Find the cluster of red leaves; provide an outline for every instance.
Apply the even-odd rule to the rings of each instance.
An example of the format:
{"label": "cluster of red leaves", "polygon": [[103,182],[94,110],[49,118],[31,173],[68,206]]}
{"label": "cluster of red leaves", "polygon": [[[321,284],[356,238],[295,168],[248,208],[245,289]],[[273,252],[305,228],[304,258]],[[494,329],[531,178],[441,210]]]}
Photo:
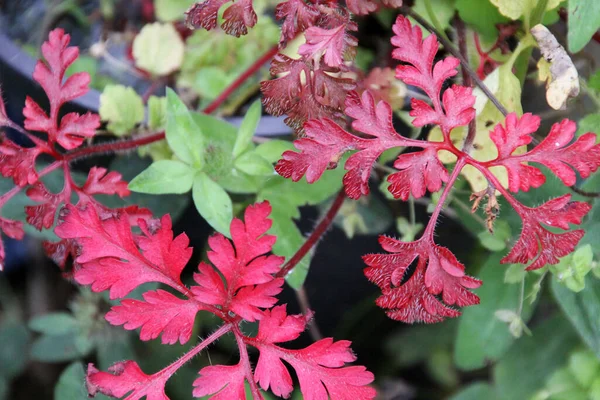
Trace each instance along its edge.
{"label": "cluster of red leaves", "polygon": [[[90,75],[84,72],[75,73],[65,80],[65,71],[77,59],[79,52],[78,48],[68,46],[71,37],[60,28],[50,32],[48,41],[42,44],[42,51],[45,61],[38,61],[32,76],[45,91],[49,101],[50,109],[48,114],[31,98],[27,96],[23,113],[25,117],[24,129],[9,120],[0,99],[0,127],[8,127],[20,132],[32,145],[25,147],[17,144],[3,134],[0,137],[0,173],[5,177],[13,179],[16,188],[0,196],[0,208],[21,190],[25,190],[28,197],[38,204],[26,206],[26,221],[39,230],[51,228],[54,224],[56,212],[63,203],[69,204],[73,193],[78,195],[80,206],[91,204],[104,213],[113,212],[94,200],[94,195],[101,194],[127,196],[130,192],[118,172],[109,172],[103,168],[92,168],[84,185],[79,187],[71,178],[69,162],[72,156],[85,140],[93,137],[100,124],[99,116],[89,112],[83,115],[73,112],[60,116],[60,110],[64,104],[86,93],[89,89]],[[45,243],[46,252],[63,267],[68,254],[72,249],[68,242]],[[43,176],[59,168],[64,171],[64,186],[59,193],[52,193],[41,180]],[[22,239],[24,235],[22,222],[0,218],[0,231],[12,238]],[[36,165],[37,158],[43,153],[56,160],[39,171]],[[149,211],[134,207],[127,210],[137,216],[150,216]],[[2,266],[5,254],[0,241],[0,267]],[[46,135],[44,140],[28,131],[42,132]]]}
{"label": "cluster of red leaves", "polygon": [[[219,233],[210,238],[208,257],[212,265],[201,262],[193,278],[196,284],[187,288],[179,276],[193,253],[185,233],[174,238],[170,217],[166,215],[152,226],[140,219],[141,235],[132,233],[129,217],[123,213],[106,216],[99,215],[94,207],[67,206],[55,231],[61,239],[74,241],[79,249],[74,280],[83,285],[89,285],[96,292],[108,290],[112,299],[121,299],[142,283],[159,282],[172,288],[172,292],[160,289],[146,292],[141,300],[125,299],[107,313],[106,318],[112,325],[122,325],[129,330],[140,328],[140,339],[149,340],[160,337],[163,344],[186,343],[191,339],[194,322],[199,311],[208,311],[225,321],[222,327],[173,364],[152,375],[145,374],[134,361],[118,362],[107,372],[101,372],[89,365],[87,382],[90,395],[100,392],[109,396],[122,397],[128,394],[128,399],[168,399],[164,391],[165,383],[180,366],[222,335],[232,331],[240,349],[240,361],[234,366],[204,366],[194,384],[193,396],[214,395],[213,399],[244,399],[244,381],[249,382],[256,400],[262,398],[257,387],[287,398],[293,390],[292,379],[282,359],[296,370],[302,393],[306,399],[373,399],[375,390],[367,385],[373,381],[373,374],[360,366],[343,366],[355,360],[348,341],[334,341],[330,338],[322,339],[306,348],[298,350],[285,349],[278,344],[296,339],[305,328],[310,316],[287,315],[285,305],[273,307],[282,288],[283,279],[276,276],[283,261],[282,257],[269,255],[276,238],[266,233],[271,226],[269,202],[249,206],[245,211],[244,222],[235,218],[231,224],[231,241]],[[244,322],[260,321],[256,337],[244,336],[239,325]],[[260,354],[254,372],[250,365],[246,346],[257,348]]]}
{"label": "cluster of red leaves", "polygon": [[[434,243],[434,230],[441,207],[463,166],[471,165],[481,172],[490,183],[486,193],[492,196],[499,190],[523,220],[521,235],[502,263],[528,263],[528,269],[536,269],[548,264],[557,264],[558,258],[571,253],[583,235],[581,229],[556,234],[545,226],[569,230],[569,224],[579,224],[590,209],[590,204],[570,201],[570,195],[565,195],[537,207],[530,208],[518,202],[490,171],[491,167],[502,166],[508,171],[510,191],[515,192],[543,185],[545,177],[535,164],[545,165],[569,187],[575,183],[577,171],[584,179],[600,166],[600,145],[596,145],[596,134],[588,133],[574,140],[575,124],[567,119],[554,125],[545,140],[523,155],[512,154],[517,148],[531,143],[533,134],[539,127],[540,119],[528,113],[520,117],[512,113],[489,133],[498,150],[496,159],[485,162],[476,161],[466,152],[456,147],[450,138],[451,129],[469,124],[475,116],[474,99],[470,88],[454,85],[442,91],[443,83],[457,73],[458,60],[450,56],[434,63],[439,44],[434,34],[423,40],[421,29],[401,15],[394,24],[393,57],[403,63],[396,68],[396,77],[408,84],[418,87],[430,98],[430,102],[413,99],[411,114],[415,126],[438,125],[444,135],[442,143],[407,139],[393,130],[391,107],[385,102],[376,103],[368,91],[361,96],[352,92],[345,100],[345,114],[353,119],[352,127],[359,135],[348,132],[328,118],[308,121],[304,127],[305,137],[296,140],[295,145],[299,152],[287,151],[275,167],[279,174],[297,181],[304,176],[311,183],[317,180],[326,169],[335,167],[343,154],[354,151],[345,164],[344,188],[348,196],[355,199],[369,193],[368,181],[374,164],[383,151],[396,147],[412,147],[420,150],[400,155],[393,165],[399,171],[388,176],[390,193],[396,198],[407,200],[410,196],[417,198],[439,190],[446,184],[440,200],[420,240],[408,243],[386,237],[380,239],[382,247],[391,254],[374,254],[365,256],[365,275],[382,289],[382,295],[377,302],[391,318],[409,322],[422,321],[430,323],[461,314],[453,306],[460,307],[479,303],[479,298],[468,290],[479,287],[481,282],[466,275],[464,267],[449,250]],[[453,153],[458,159],[451,176],[437,156],[441,149]],[[410,265],[417,259],[416,268]]]}

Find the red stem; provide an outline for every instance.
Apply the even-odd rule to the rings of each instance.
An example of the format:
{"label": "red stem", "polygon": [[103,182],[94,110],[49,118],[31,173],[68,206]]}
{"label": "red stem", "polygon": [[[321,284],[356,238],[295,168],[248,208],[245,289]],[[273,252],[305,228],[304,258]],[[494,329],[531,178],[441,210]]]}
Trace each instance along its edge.
{"label": "red stem", "polygon": [[[458,39],[459,51],[463,58],[468,61],[468,52],[467,48],[465,27],[463,22],[460,18],[456,18],[455,23]],[[468,155],[473,145],[476,134],[476,117],[473,118],[468,125],[468,133],[463,146],[463,151]],[[473,82],[464,65],[461,66],[463,80],[463,84],[469,88],[473,86]]]}
{"label": "red stem", "polygon": [[251,76],[255,73],[268,61],[277,54],[279,46],[275,45],[256,61],[235,80],[214,100],[203,110],[204,113],[209,114],[213,112],[243,83]]}
{"label": "red stem", "polygon": [[343,187],[337,195],[330,208],[312,233],[296,253],[288,261],[280,270],[275,277],[285,277],[302,259],[316,244],[327,230],[333,221],[333,220],[340,209],[346,197]]}
{"label": "red stem", "polygon": [[244,340],[244,336],[240,330],[238,324],[234,325],[232,330],[236,339],[237,344],[239,349],[240,357],[240,361],[243,367],[245,372],[246,378],[250,386],[252,395],[254,400],[263,400],[263,396],[261,394],[255,381],[254,376],[250,362],[247,349],[246,344]]}
{"label": "red stem", "polygon": [[126,150],[130,150],[141,146],[150,144],[165,139],[165,132],[160,132],[151,135],[136,137],[131,139],[100,144],[77,149],[73,151],[64,154],[64,160],[68,161],[72,161],[92,155],[100,153],[112,153]]}

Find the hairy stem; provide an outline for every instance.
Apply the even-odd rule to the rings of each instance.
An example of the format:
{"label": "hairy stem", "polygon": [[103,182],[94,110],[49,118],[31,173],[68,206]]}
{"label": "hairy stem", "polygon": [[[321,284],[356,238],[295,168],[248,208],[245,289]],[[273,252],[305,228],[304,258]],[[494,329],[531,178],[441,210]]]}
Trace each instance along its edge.
{"label": "hairy stem", "polygon": [[[303,285],[302,287],[295,291],[297,300],[299,304],[303,315],[308,316],[312,314],[310,309],[310,305],[306,291]],[[318,326],[314,317],[308,324],[309,333],[311,337],[315,342],[324,338]]]}
{"label": "hairy stem", "polygon": [[165,131],[153,134],[135,137],[130,139],[115,141],[108,143],[99,144],[77,149],[64,154],[64,160],[70,162],[96,154],[107,153],[113,153],[121,151],[129,150],[163,140],[165,137]]}
{"label": "hairy stem", "polygon": [[267,62],[277,54],[278,50],[278,46],[276,44],[258,59],[235,80],[214,100],[203,110],[204,113],[209,114],[213,112],[243,83],[251,76],[255,73]]}
{"label": "hairy stem", "polygon": [[435,34],[446,50],[449,52],[460,61],[461,65],[470,76],[473,81],[492,102],[501,113],[505,116],[509,113],[507,110],[481,80],[477,75],[476,72],[471,69],[467,61],[453,45],[441,35],[439,31],[425,20],[425,19],[408,7],[402,5],[399,9],[402,14],[410,16],[429,31]]}
{"label": "hairy stem", "polygon": [[249,358],[245,341],[244,340],[244,336],[240,330],[238,325],[233,326],[233,330],[239,350],[240,354],[240,361],[244,367],[246,378],[250,386],[252,395],[255,400],[263,400],[263,398],[254,379],[254,375],[252,369]]}
{"label": "hairy stem", "polygon": [[424,237],[428,235],[432,242],[434,238],[434,232],[437,220],[452,188],[457,179],[460,172],[466,163],[465,158],[463,157],[458,159],[453,170],[451,175],[448,181],[445,186],[441,196],[431,216],[423,235]]}
{"label": "hairy stem", "polygon": [[166,381],[180,368],[203,350],[222,336],[232,330],[233,326],[231,323],[226,323],[200,343],[176,361],[167,367],[155,374],[156,375],[164,376]]}
{"label": "hairy stem", "polygon": [[280,270],[275,277],[285,277],[302,259],[316,244],[330,226],[341,207],[346,197],[343,187],[338,193],[330,208],[314,230],[300,248],[287,262]]}

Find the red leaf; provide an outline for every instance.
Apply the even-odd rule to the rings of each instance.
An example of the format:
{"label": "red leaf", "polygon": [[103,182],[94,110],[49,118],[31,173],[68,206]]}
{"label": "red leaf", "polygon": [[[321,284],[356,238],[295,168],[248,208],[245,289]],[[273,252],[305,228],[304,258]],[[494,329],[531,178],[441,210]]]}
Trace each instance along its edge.
{"label": "red leaf", "polygon": [[298,153],[289,151],[284,152],[282,158],[277,164],[275,168],[278,173],[295,181],[299,180],[305,175],[309,183],[316,182],[327,168],[335,167],[343,154],[350,150],[360,150],[348,158],[344,168],[348,171],[344,177],[345,191],[350,198],[356,199],[369,193],[368,181],[372,166],[383,151],[389,148],[414,144],[418,145],[422,142],[408,140],[399,135],[393,128],[391,109],[387,103],[381,102],[376,105],[372,95],[366,90],[361,97],[354,91],[346,98],[346,113],[355,119],[352,124],[353,128],[368,135],[368,138],[361,138],[347,132],[332,121],[327,119],[310,121],[305,124],[305,137],[294,141],[294,146],[302,152]]}
{"label": "red leaf", "polygon": [[95,130],[100,127],[100,116],[89,112],[83,115],[80,115],[76,113],[69,113],[64,116],[61,121],[56,140],[65,149],[70,150],[79,147],[83,142],[85,138],[92,138],[95,134]]}
{"label": "red leaf", "polygon": [[346,32],[347,25],[343,24],[331,29],[325,29],[315,26],[308,28],[305,32],[306,42],[300,46],[298,53],[308,58],[312,58],[318,63],[322,56],[325,64],[331,67],[340,67],[343,62],[343,57],[345,53],[358,44],[357,40]]}
{"label": "red leaf", "polygon": [[270,308],[278,301],[274,296],[280,293],[282,289],[283,279],[274,279],[273,275],[278,271],[285,258],[272,255],[264,255],[271,251],[276,238],[265,233],[270,229],[272,222],[267,218],[271,211],[268,201],[247,207],[245,214],[245,223],[235,217],[231,224],[231,230],[232,242],[219,233],[209,239],[209,245],[211,249],[207,254],[209,259],[224,278],[224,284],[218,273],[205,263],[201,263],[199,267],[199,273],[195,274],[194,278],[198,285],[190,288],[196,299],[206,304],[217,305],[226,311],[232,311],[248,321],[253,321],[261,317],[262,313],[258,308]]}
{"label": "red leaf", "polygon": [[82,189],[87,195],[104,194],[111,195],[118,194],[121,198],[129,195],[130,193],[127,182],[123,181],[120,173],[114,171],[108,172],[107,169],[99,167],[92,167],[89,172],[87,180]]}
{"label": "red leaf", "polygon": [[[221,26],[225,32],[236,37],[247,34],[247,27],[253,27],[256,23],[257,17],[252,5],[252,0],[238,0],[225,10],[223,17],[224,21]],[[186,13],[186,24],[193,29],[202,28],[209,30],[216,28],[219,9],[228,1],[225,0],[208,0],[197,3],[190,7]]]}
{"label": "red leaf", "polygon": [[82,251],[75,261],[82,266],[75,274],[76,281],[83,285],[91,285],[93,291],[99,292],[110,289],[110,299],[122,298],[138,286],[148,282],[159,282],[167,284],[183,293],[189,293],[180,279],[180,274],[191,256],[192,249],[188,247],[189,240],[185,234],[173,238],[171,218],[167,215],[163,216],[160,228],[153,234],[148,231],[146,222],[140,225],[144,235],[138,239],[140,251],[132,235],[128,215],[122,212],[101,221],[95,208],[89,203],[83,210],[69,204],[61,216],[61,222],[55,229],[56,234],[63,239],[75,239]]}
{"label": "red leaf", "polygon": [[334,342],[332,338],[323,339],[304,349],[298,350],[290,350],[279,347],[275,343],[292,340],[299,336],[300,326],[304,327],[305,319],[301,316],[286,316],[285,304],[266,312],[259,324],[259,332],[255,339],[249,339],[248,343],[260,349],[260,354],[255,373],[255,380],[263,390],[271,389],[276,396],[288,397],[293,389],[291,377],[282,360],[284,360],[294,368],[298,376],[301,391],[305,399],[373,399],[376,394],[375,390],[367,385],[373,381],[373,374],[361,366],[344,367],[345,363],[354,361],[356,358],[349,347],[350,341],[342,341]]}
{"label": "red leaf", "polygon": [[98,371],[92,364],[89,364],[87,373],[86,382],[90,396],[95,396],[98,392],[111,397],[121,398],[129,392],[128,400],[137,400],[141,399],[145,396],[146,400],[169,400],[165,393],[164,388],[166,381],[169,376],[160,374],[152,375],[146,375],[134,361],[124,361],[115,364],[109,368],[109,372]]}
{"label": "red leaf", "polygon": [[43,228],[48,229],[53,226],[57,209],[65,200],[67,193],[63,191],[57,194],[49,192],[45,186],[41,183],[37,183],[28,189],[26,193],[28,197],[35,201],[42,203],[34,206],[26,206],[25,209],[27,216],[26,221],[37,229],[41,231]]}
{"label": "red leaf", "polygon": [[564,233],[554,233],[544,228],[542,224],[565,230],[569,229],[569,224],[580,224],[584,216],[590,211],[591,207],[588,203],[580,202],[570,202],[571,196],[567,194],[551,200],[536,208],[531,208],[518,204],[515,208],[523,220],[523,224],[520,237],[508,255],[501,260],[502,263],[517,263],[526,264],[533,261],[527,268],[528,271],[538,269],[548,264],[558,264],[559,258],[570,254],[584,234],[584,230],[577,230]]}
{"label": "red leaf", "polygon": [[210,395],[215,395],[210,397],[211,400],[221,400],[242,399],[246,398],[244,385],[245,375],[245,371],[241,363],[234,366],[226,366],[222,365],[214,366],[208,366],[201,369],[200,373],[200,377],[195,380],[193,384],[195,388],[193,392],[193,397],[200,397]]}
{"label": "red leaf", "polygon": [[573,186],[576,182],[576,175],[574,170],[579,172],[582,177],[586,178],[600,166],[600,145],[596,145],[596,134],[588,133],[581,136],[573,143],[569,145],[573,139],[576,129],[575,123],[566,119],[559,123],[553,125],[549,133],[540,144],[527,153],[520,155],[511,155],[518,146],[529,144],[532,139],[531,134],[537,130],[540,122],[539,117],[526,114],[519,119],[515,114],[511,114],[506,117],[505,126],[497,125],[490,136],[498,148],[499,156],[488,165],[502,165],[508,170],[509,189],[514,192],[521,190],[526,191],[531,187],[540,187],[545,181],[545,177],[541,171],[535,167],[522,163],[527,162],[535,162],[545,165],[567,186]]}
{"label": "red leaf", "polygon": [[[393,254],[373,254],[363,257],[368,266],[365,270],[365,276],[382,289],[382,296],[377,300],[377,304],[387,310],[388,317],[409,323],[420,322],[432,323],[441,321],[446,317],[455,317],[461,314],[449,306],[463,307],[479,303],[479,298],[468,290],[481,286],[481,281],[464,274],[464,267],[448,249],[434,244],[424,237],[414,242],[405,243],[383,236],[379,238],[383,249]],[[418,258],[416,268],[412,274],[408,267]]]}
{"label": "red leaf", "polygon": [[50,32],[48,41],[42,43],[42,53],[46,62],[39,60],[34,69],[33,77],[43,88],[50,102],[50,114],[46,114],[36,102],[27,96],[23,113],[25,117],[25,129],[47,132],[49,142],[56,142],[66,149],[71,150],[81,145],[84,138],[93,137],[96,129],[100,126],[99,116],[89,113],[82,116],[75,113],[69,113],[62,118],[59,127],[58,118],[59,110],[64,103],[84,95],[89,89],[90,77],[88,73],[82,72],[73,74],[63,83],[64,76],[67,69],[78,57],[80,50],[76,47],[68,47],[70,36],[61,29],[57,28]]}
{"label": "red leaf", "polygon": [[113,325],[124,325],[125,330],[133,330],[141,327],[140,339],[144,341],[155,339],[162,334],[161,343],[166,344],[173,344],[179,341],[182,345],[191,338],[195,317],[198,311],[204,309],[199,303],[189,300],[181,299],[161,289],[154,291],[149,291],[143,294],[144,301],[129,299],[122,300],[121,305],[112,307],[111,311],[106,314],[106,319]]}
{"label": "red leaf", "polygon": [[279,3],[276,7],[275,11],[275,15],[278,20],[284,20],[281,28],[282,32],[281,34],[280,45],[285,46],[288,41],[293,39],[299,32],[303,32],[308,28],[314,25],[319,15],[319,11],[313,4],[300,0],[288,0]]}
{"label": "red leaf", "polygon": [[372,0],[348,0],[346,3],[348,8],[353,14],[360,15],[367,15],[379,9],[378,4]]}
{"label": "red leaf", "polygon": [[263,102],[266,111],[274,116],[289,115],[284,122],[299,132],[304,124],[308,120],[327,117],[342,121],[341,108],[348,92],[356,86],[351,80],[332,76],[331,74],[339,71],[322,64],[319,69],[315,70],[302,59],[296,60],[279,53],[273,59],[270,72],[274,76],[280,76],[275,79],[261,82],[261,89],[264,95]]}
{"label": "red leaf", "polygon": [[425,195],[426,189],[430,192],[435,192],[441,189],[443,182],[447,182],[449,177],[446,169],[438,159],[437,150],[434,146],[422,151],[400,155],[393,166],[401,171],[392,174],[387,178],[390,183],[388,188],[389,192],[395,197],[407,201],[411,194],[415,198],[419,198]]}
{"label": "red leaf", "polygon": [[76,243],[72,240],[62,240],[58,242],[53,242],[45,241],[42,243],[46,255],[50,258],[63,270],[65,269],[67,259],[72,256],[73,260],[77,255],[78,251],[78,247]]}
{"label": "red leaf", "polygon": [[254,26],[257,21],[257,16],[252,6],[252,0],[237,0],[226,9],[223,15],[224,21],[222,25],[223,30],[228,34],[234,36],[239,37],[248,33],[248,29]]}
{"label": "red leaf", "polygon": [[24,148],[15,144],[8,139],[4,139],[0,146],[0,173],[5,177],[12,177],[15,184],[22,187],[37,182],[38,176],[35,167],[35,161],[37,157],[41,152],[40,147]]}

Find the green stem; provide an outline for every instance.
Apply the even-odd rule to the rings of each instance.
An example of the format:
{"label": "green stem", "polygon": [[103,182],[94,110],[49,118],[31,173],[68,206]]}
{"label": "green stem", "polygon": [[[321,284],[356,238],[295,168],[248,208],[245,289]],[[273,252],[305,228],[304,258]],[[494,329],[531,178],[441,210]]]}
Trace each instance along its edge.
{"label": "green stem", "polygon": [[433,25],[439,32],[439,33],[445,40],[450,41],[438,20],[433,9],[431,2],[431,0],[425,0],[424,2],[427,13]]}

